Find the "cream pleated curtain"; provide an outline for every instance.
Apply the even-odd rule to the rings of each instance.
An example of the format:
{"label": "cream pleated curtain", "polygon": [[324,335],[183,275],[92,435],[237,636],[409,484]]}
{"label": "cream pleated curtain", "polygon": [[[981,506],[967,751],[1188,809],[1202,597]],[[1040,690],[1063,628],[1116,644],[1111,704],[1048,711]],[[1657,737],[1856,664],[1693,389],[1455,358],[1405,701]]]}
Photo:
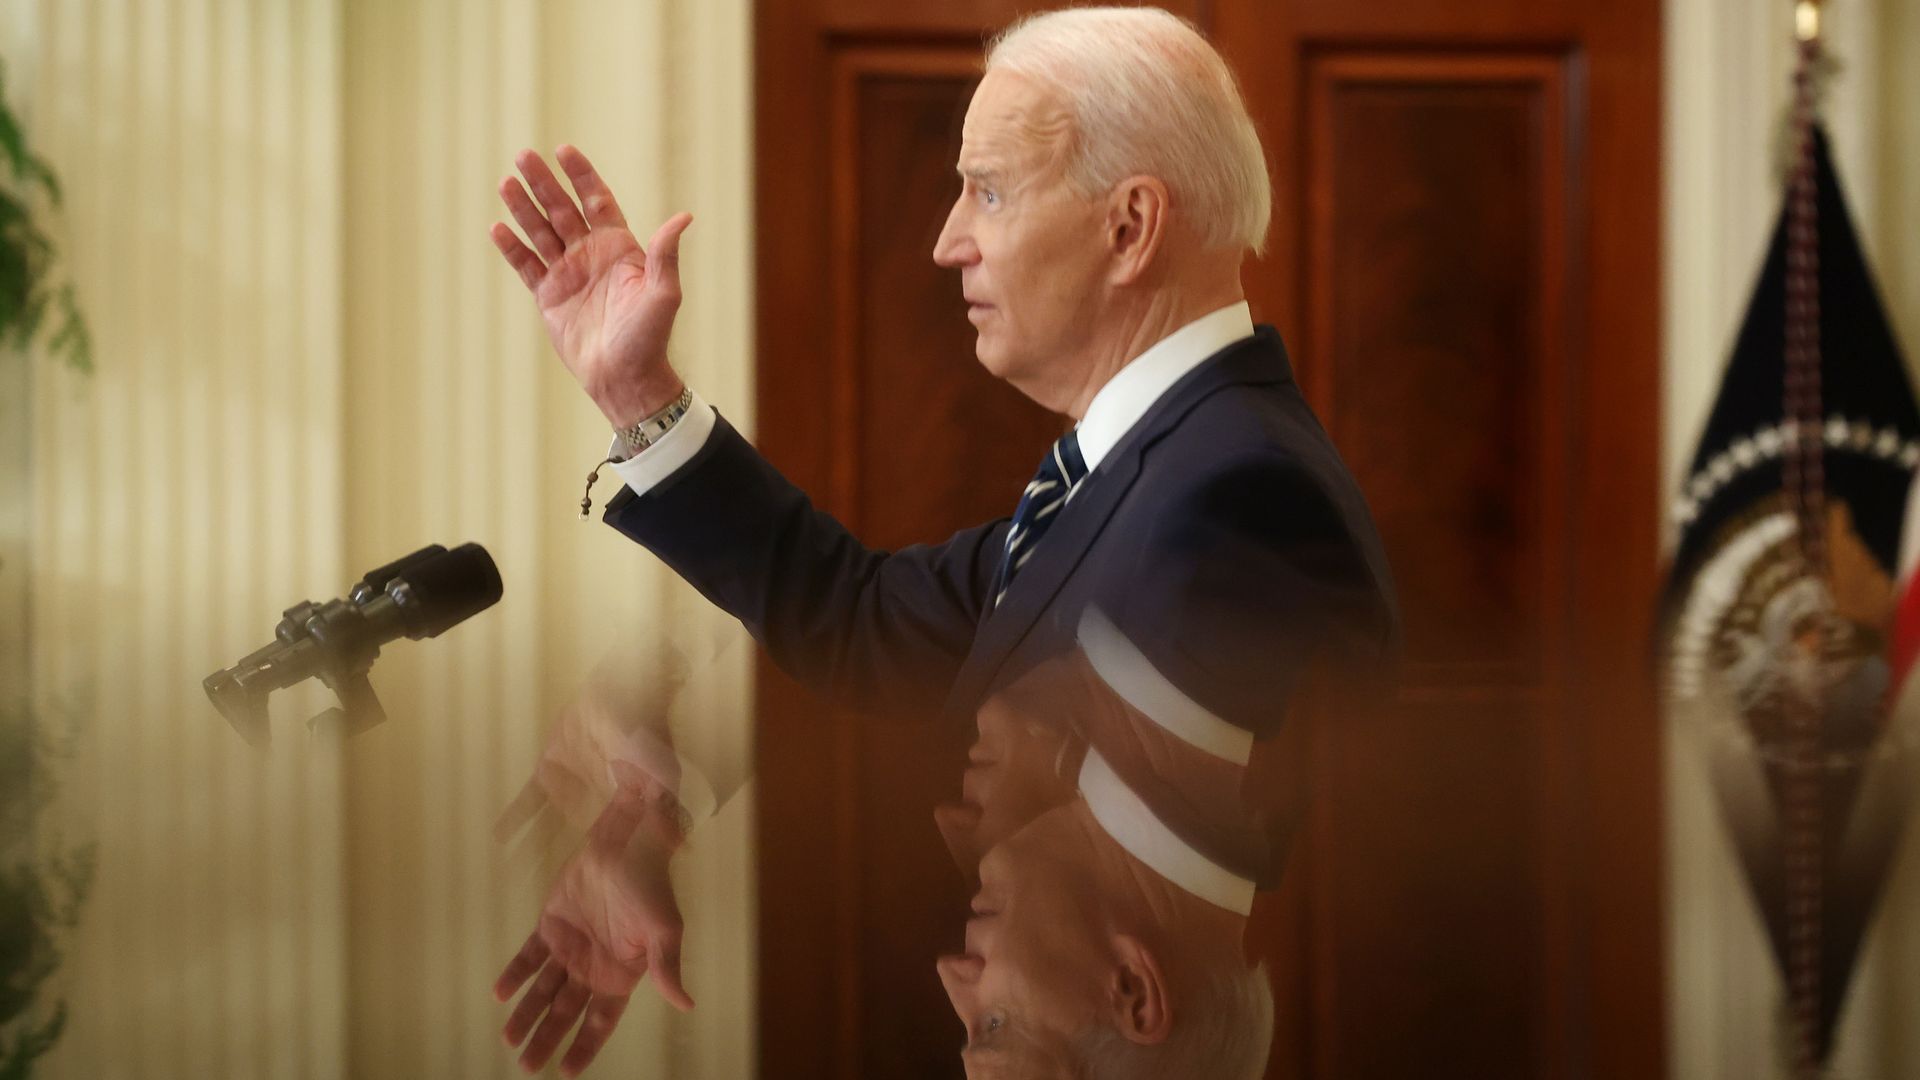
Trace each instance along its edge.
{"label": "cream pleated curtain", "polygon": [[[1679,489],[1756,278],[1780,208],[1782,131],[1795,55],[1792,5],[1786,0],[1667,0],[1665,475],[1663,498]],[[1784,1080],[1780,1053],[1784,990],[1707,786],[1705,766],[1685,730],[1670,730],[1667,774],[1671,1076],[1679,1080]],[[1827,0],[1826,47],[1839,64],[1824,111],[1842,184],[1911,370],[1920,358],[1920,125],[1920,67],[1920,7],[1911,0]],[[1913,1023],[1920,992],[1920,829],[1911,829],[1862,950],[1859,969],[1841,1018],[1833,1076],[1861,1079],[1920,1075],[1920,1027]]]}
{"label": "cream pleated curtain", "polygon": [[[531,769],[543,726],[607,647],[708,632],[712,617],[687,588],[607,527],[575,521],[580,483],[607,444],[605,425],[554,359],[527,296],[485,237],[514,150],[574,141],[596,159],[639,229],[683,207],[698,218],[683,247],[687,303],[675,338],[676,362],[702,393],[751,429],[750,15],[746,0],[15,0],[0,11],[0,52],[31,137],[65,178],[69,201],[57,230],[95,329],[98,373],[83,378],[40,361],[2,415],[31,421],[28,500],[5,508],[0,597],[39,715],[73,733],[47,835],[98,844],[98,879],[61,981],[73,1020],[43,1074],[55,1077],[470,1077],[519,1075],[496,1033],[506,1013],[488,994],[492,979],[532,926],[543,881],[500,857],[488,834],[494,815]],[[427,543],[486,545],[507,583],[500,606],[434,642],[391,646],[373,673],[391,720],[339,748],[306,739],[301,721],[324,703],[312,693],[277,702],[273,750],[250,754],[204,700],[198,680],[268,640],[281,607],[336,596],[363,571]],[[610,1075],[732,1078],[752,1073],[751,790],[699,831],[675,870],[688,920],[687,979],[701,1007],[683,1017],[643,988],[598,1068]],[[750,731],[747,654],[736,650],[681,703],[712,750],[744,754]]]}

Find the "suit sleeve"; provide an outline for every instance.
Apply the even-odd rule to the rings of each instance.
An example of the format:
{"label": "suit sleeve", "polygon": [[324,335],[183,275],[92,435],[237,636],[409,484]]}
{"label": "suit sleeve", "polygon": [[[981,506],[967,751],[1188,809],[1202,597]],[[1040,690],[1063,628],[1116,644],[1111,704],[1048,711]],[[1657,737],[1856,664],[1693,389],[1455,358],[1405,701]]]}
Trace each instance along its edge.
{"label": "suit sleeve", "polygon": [[740,620],[784,672],[837,705],[865,711],[909,714],[937,711],[970,648],[1007,527],[1006,520],[960,532],[940,545],[916,545],[893,553],[867,548],[768,463],[722,416],[694,459],[641,496],[625,490],[609,504],[604,520],[652,552],[717,606]]}
{"label": "suit sleeve", "polygon": [[1263,451],[1227,462],[1171,502],[1139,549],[1139,562],[1121,575],[1102,580],[1095,602],[1158,671],[1207,710],[1262,740],[1271,736],[1305,687],[1331,679],[1346,692],[1377,693],[1390,680],[1398,645],[1398,620],[1384,563],[1363,508],[1348,508],[1314,473],[1282,454]]}

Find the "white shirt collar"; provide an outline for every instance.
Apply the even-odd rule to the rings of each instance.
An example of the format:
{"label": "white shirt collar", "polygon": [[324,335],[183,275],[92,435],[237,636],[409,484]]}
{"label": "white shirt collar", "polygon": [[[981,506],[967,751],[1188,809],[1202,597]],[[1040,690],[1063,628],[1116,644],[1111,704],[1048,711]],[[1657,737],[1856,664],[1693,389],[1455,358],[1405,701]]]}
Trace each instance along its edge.
{"label": "white shirt collar", "polygon": [[1239,766],[1247,766],[1254,743],[1253,734],[1210,711],[1165,677],[1096,605],[1089,605],[1083,614],[1076,634],[1083,653],[1104,684],[1137,713],[1196,749]]}
{"label": "white shirt collar", "polygon": [[1249,304],[1243,300],[1205,315],[1173,332],[1129,362],[1095,394],[1077,428],[1079,449],[1088,470],[1092,471],[1135,424],[1181,378],[1217,351],[1254,335]]}
{"label": "white shirt collar", "polygon": [[1214,861],[1163,823],[1152,807],[1124,782],[1097,751],[1088,747],[1078,779],[1078,787],[1098,825],[1116,844],[1173,884],[1202,899],[1240,915],[1250,914],[1257,886],[1255,880]]}

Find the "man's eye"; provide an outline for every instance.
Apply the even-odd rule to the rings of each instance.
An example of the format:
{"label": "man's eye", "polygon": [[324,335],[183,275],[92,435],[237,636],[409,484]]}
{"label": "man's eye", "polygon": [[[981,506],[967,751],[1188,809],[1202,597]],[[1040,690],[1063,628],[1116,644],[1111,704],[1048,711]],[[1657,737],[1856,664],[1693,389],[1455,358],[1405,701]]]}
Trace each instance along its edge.
{"label": "man's eye", "polygon": [[1004,1025],[1004,1018],[998,1014],[990,1014],[985,1021],[985,1031],[990,1033],[1000,1030]]}
{"label": "man's eye", "polygon": [[983,189],[980,193],[981,200],[986,204],[990,206],[998,204],[998,196],[995,192]]}

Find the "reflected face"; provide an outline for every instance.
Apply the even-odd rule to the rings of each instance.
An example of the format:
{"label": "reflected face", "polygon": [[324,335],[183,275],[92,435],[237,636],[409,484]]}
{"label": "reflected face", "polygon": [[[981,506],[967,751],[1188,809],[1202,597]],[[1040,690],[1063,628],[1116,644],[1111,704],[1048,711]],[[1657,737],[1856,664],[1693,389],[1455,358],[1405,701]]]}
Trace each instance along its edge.
{"label": "reflected face", "polygon": [[969,319],[977,329],[976,355],[989,372],[1047,404],[1041,393],[1047,368],[1070,360],[1088,341],[1101,303],[1106,254],[1103,204],[1075,193],[1066,177],[1066,165],[1073,135],[1071,116],[1057,92],[1021,76],[993,70],[982,79],[966,115],[958,166],[963,186],[936,245],[934,257],[939,266],[959,270]]}
{"label": "reflected face", "polygon": [[1071,1042],[1100,1019],[1102,989],[1114,968],[1101,907],[1095,848],[1104,838],[1083,801],[1076,799],[1043,814],[986,854],[979,867],[981,883],[965,933],[966,954],[942,958],[936,966],[951,1003],[968,1033],[963,1059],[970,1077],[1003,1075],[1028,1077],[1069,1075]]}
{"label": "reflected face", "polygon": [[1072,764],[1069,741],[1060,722],[1033,715],[1031,697],[1001,693],[989,699],[976,714],[977,734],[962,781],[962,801],[936,807],[935,822],[958,867],[970,878],[976,877],[982,855],[1048,810],[1066,803],[1075,793],[1074,783],[1064,774]]}

